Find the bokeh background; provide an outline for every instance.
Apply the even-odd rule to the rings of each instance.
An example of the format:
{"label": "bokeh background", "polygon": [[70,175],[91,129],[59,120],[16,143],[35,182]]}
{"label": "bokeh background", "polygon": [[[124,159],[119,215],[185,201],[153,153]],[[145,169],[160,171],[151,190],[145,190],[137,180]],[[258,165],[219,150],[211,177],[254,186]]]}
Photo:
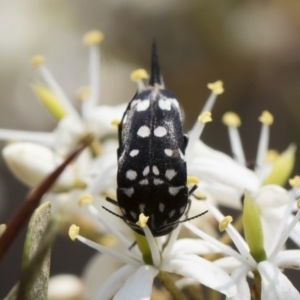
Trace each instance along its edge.
{"label": "bokeh background", "polygon": [[[185,112],[185,131],[191,127],[209,93],[206,84],[220,79],[224,81],[225,93],[220,97],[213,111],[213,122],[206,126],[202,139],[209,145],[230,154],[226,128],[221,121],[222,115],[228,110],[237,112],[242,118],[241,136],[248,161],[255,159],[260,128],[257,118],[263,110],[268,109],[276,118],[271,130],[271,148],[282,151],[291,143],[300,144],[300,17],[300,2],[291,0],[279,1],[207,0],[114,0],[28,0],[24,1],[10,0],[0,0],[0,127],[4,128],[43,131],[51,131],[56,124],[35,98],[30,88],[33,76],[29,61],[33,54],[42,54],[46,57],[47,65],[68,95],[75,101],[76,89],[88,83],[87,72],[88,52],[81,42],[83,34],[90,29],[101,29],[105,35],[105,41],[102,45],[101,103],[112,104],[130,101],[136,86],[130,81],[129,73],[137,67],[149,68],[151,43],[154,37],[158,43],[161,67],[167,88],[176,94]],[[79,274],[94,251],[62,237],[55,244],[52,254],[51,273],[70,272]],[[0,223],[6,223],[24,199],[27,189],[13,178],[0,157]],[[11,251],[0,266],[0,298],[2,299],[17,280],[20,273],[22,247],[24,234],[14,244]],[[300,174],[299,154],[293,175]]]}

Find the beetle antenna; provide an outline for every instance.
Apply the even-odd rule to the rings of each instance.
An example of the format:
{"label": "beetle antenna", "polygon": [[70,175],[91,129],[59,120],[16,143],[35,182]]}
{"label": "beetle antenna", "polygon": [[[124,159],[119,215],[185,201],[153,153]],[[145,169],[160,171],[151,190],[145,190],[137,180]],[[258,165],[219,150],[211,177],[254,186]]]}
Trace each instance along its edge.
{"label": "beetle antenna", "polygon": [[118,207],[119,207],[119,205],[117,201],[109,197],[104,198],[107,199],[105,200],[112,204]]}
{"label": "beetle antenna", "polygon": [[153,86],[156,84],[162,84],[161,76],[160,71],[158,60],[157,47],[156,42],[154,39],[152,45],[151,65],[151,74],[149,82],[149,85]]}
{"label": "beetle antenna", "polygon": [[115,213],[107,208],[103,206],[102,207],[102,208],[114,215],[120,218],[125,221],[125,218],[122,216]]}
{"label": "beetle antenna", "polygon": [[200,214],[194,216],[186,219],[178,222],[179,223],[181,223],[189,221],[199,217],[207,213],[208,211],[208,210],[204,212],[203,212]]}

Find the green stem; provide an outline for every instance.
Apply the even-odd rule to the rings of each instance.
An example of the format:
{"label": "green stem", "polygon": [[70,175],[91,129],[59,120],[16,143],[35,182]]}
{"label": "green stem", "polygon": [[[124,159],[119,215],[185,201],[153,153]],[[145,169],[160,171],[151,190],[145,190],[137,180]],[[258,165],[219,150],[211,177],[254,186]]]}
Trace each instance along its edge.
{"label": "green stem", "polygon": [[182,293],[180,289],[178,289],[174,283],[174,282],[171,277],[167,272],[161,271],[160,271],[157,276],[157,277],[165,288],[169,291],[169,293],[173,296],[175,300],[187,300],[186,296]]}
{"label": "green stem", "polygon": [[251,294],[253,298],[253,299],[257,300],[261,300],[261,277],[258,271],[256,269],[254,272],[253,270],[254,276],[254,283],[251,290]]}

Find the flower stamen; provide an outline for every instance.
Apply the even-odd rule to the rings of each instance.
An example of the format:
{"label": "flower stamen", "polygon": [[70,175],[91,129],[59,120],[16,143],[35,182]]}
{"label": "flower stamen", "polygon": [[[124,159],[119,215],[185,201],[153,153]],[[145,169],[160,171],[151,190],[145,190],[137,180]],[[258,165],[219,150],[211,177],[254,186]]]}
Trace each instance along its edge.
{"label": "flower stamen", "polygon": [[246,161],[242,145],[241,139],[239,133],[238,128],[241,124],[241,121],[238,115],[232,112],[228,112],[223,115],[223,116],[222,120],[225,125],[228,126],[228,132],[232,151],[234,159],[236,159],[240,164],[244,166],[246,165]]}
{"label": "flower stamen", "polygon": [[233,220],[232,216],[227,216],[223,218],[219,223],[219,228],[220,232],[222,232],[226,230],[229,225]]}
{"label": "flower stamen", "polygon": [[75,225],[76,224],[74,224],[70,226],[69,231],[68,233],[71,240],[74,241],[75,241],[75,240],[78,236],[79,235],[80,227]]}
{"label": "flower stamen", "polygon": [[139,69],[135,69],[137,70],[132,71],[130,77],[132,81],[137,83],[138,91],[140,91],[144,89],[145,87],[145,83],[144,85],[143,79],[145,79],[149,78],[149,76],[146,70],[141,68]]}

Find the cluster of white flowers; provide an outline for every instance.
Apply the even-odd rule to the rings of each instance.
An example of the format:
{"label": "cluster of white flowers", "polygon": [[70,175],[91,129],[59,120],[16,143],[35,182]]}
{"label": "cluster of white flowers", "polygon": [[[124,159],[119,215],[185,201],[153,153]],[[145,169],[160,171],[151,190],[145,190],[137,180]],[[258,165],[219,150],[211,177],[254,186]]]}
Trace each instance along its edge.
{"label": "cluster of white flowers", "polygon": [[[19,131],[0,129],[0,139],[19,141],[10,144],[3,149],[3,156],[9,168],[18,179],[30,187],[35,187],[62,162],[65,156],[89,133],[96,137],[90,147],[84,150],[74,162],[69,165],[45,197],[66,210],[76,210],[76,214],[96,220],[93,224],[95,231],[111,234],[117,241],[113,247],[95,242],[80,234],[78,226],[72,225],[69,232],[71,237],[101,252],[97,265],[94,261],[85,273],[84,289],[86,294],[94,299],[150,299],[154,278],[166,272],[181,275],[181,280],[177,278],[174,287],[179,291],[184,287],[196,283],[201,284],[226,295],[227,299],[251,299],[251,294],[258,299],[300,299],[300,294],[281,270],[288,268],[300,269],[300,250],[285,250],[285,243],[289,237],[300,247],[300,204],[296,200],[299,192],[300,180],[298,176],[288,181],[293,189],[287,190],[282,187],[288,180],[293,168],[296,148],[293,144],[280,155],[269,149],[269,131],[274,117],[265,110],[258,119],[262,124],[254,170],[248,168],[238,129],[241,122],[238,116],[231,112],[225,114],[223,120],[228,127],[233,158],[209,147],[199,139],[206,123],[211,121],[211,112],[218,95],[223,94],[223,85],[220,80],[207,86],[212,92],[189,135],[189,141],[186,151],[188,174],[188,184],[198,183],[198,188],[192,197],[191,216],[201,213],[200,209],[207,208],[211,219],[215,219],[219,224],[219,228],[230,236],[235,248],[223,243],[221,238],[199,229],[203,227],[211,228],[213,223],[207,224],[204,218],[183,222],[168,236],[154,238],[147,225],[147,219],[142,213],[137,224],[144,230],[145,238],[133,233],[121,219],[103,210],[102,205],[119,215],[118,207],[105,202],[105,194],[115,199],[117,164],[116,153],[117,145],[117,126],[128,103],[113,107],[99,105],[100,53],[97,45],[104,39],[102,33],[93,30],[85,35],[84,40],[90,51],[90,86],[80,91],[81,113],[79,114],[45,65],[43,57],[35,56],[31,63],[40,73],[45,82],[33,84],[33,89],[37,97],[58,121],[58,126],[51,133]],[[230,224],[232,217],[223,215],[219,209],[219,204],[241,212],[240,223],[236,228]],[[138,90],[142,90],[147,73],[142,69],[132,73],[132,79],[137,82]],[[97,289],[90,284],[90,278],[97,279]],[[247,278],[254,278],[254,284],[252,288],[247,282]],[[189,236],[178,238],[180,232],[189,232]],[[245,240],[240,234],[243,229]]]}

